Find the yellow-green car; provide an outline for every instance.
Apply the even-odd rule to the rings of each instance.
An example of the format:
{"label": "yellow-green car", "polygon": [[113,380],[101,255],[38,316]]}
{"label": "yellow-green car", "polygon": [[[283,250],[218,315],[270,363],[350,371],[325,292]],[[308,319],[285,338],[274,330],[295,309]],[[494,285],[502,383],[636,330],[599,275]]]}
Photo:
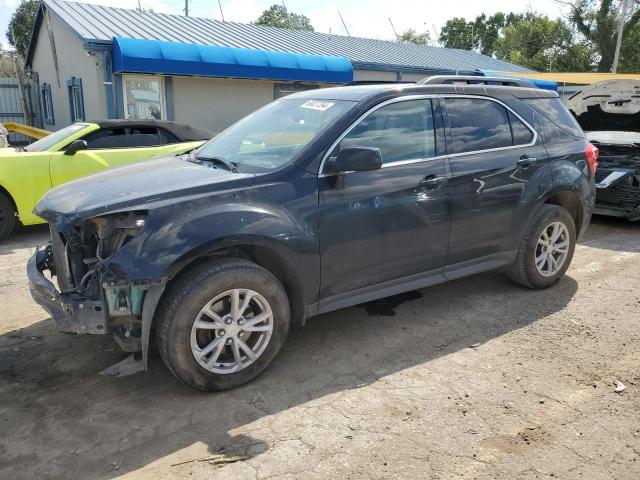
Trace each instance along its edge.
{"label": "yellow-green car", "polygon": [[149,158],[184,153],[197,147],[214,135],[210,132],[178,123],[152,120],[110,120],[106,121],[75,123],[51,134],[23,148],[0,148],[0,240],[6,238],[12,231],[17,221],[23,225],[32,225],[45,222],[31,212],[38,200],[49,190],[71,180],[94,173],[98,171]]}

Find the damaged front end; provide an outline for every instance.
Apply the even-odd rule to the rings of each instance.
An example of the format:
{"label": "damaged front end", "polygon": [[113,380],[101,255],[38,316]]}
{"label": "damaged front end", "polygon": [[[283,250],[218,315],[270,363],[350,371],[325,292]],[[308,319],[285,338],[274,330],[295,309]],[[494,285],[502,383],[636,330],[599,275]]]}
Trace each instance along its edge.
{"label": "damaged front end", "polygon": [[599,166],[596,175],[596,181],[597,193],[595,213],[613,216],[624,217],[632,221],[640,220],[640,134],[633,132],[606,132],[608,138],[595,132],[586,133],[592,142],[600,151],[598,159]]}
{"label": "damaged front end", "polygon": [[[111,334],[123,350],[130,352],[146,351],[151,317],[144,322],[144,302],[150,290],[161,291],[164,285],[164,279],[145,281],[123,281],[123,276],[106,265],[106,260],[137,236],[143,232],[146,224],[146,212],[140,211],[90,218],[60,232],[51,224],[51,241],[48,246],[38,248],[27,266],[31,292],[34,299],[50,313],[59,329],[66,332],[93,334]],[[59,290],[45,274],[47,270],[52,278],[56,278]]]}

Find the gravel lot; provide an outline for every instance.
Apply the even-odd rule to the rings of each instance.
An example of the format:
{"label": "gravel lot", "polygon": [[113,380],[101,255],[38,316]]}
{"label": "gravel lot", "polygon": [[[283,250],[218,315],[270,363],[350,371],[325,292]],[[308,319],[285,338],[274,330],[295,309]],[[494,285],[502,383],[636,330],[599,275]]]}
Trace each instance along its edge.
{"label": "gravel lot", "polygon": [[[46,228],[25,229],[0,247],[0,479],[68,478],[245,478],[347,478],[610,479],[639,479],[640,470],[640,225],[607,219],[596,219],[578,248],[568,275],[554,288],[540,292],[524,290],[497,273],[482,275],[317,317],[293,331],[277,360],[257,381],[235,390],[218,394],[204,394],[186,388],[173,379],[157,357],[152,359],[149,373],[116,379],[96,374],[124,357],[108,336],[77,336],[56,332],[52,319],[29,298],[24,267],[35,245],[46,240]],[[613,392],[616,379],[626,384],[623,393]]]}

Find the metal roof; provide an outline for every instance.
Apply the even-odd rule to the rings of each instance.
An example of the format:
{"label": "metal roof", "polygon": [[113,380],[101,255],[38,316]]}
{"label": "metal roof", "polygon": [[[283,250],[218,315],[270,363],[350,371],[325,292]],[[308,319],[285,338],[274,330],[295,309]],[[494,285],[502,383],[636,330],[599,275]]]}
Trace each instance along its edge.
{"label": "metal roof", "polygon": [[[409,71],[426,71],[435,69],[458,70],[484,70],[518,72],[530,72],[530,70],[496,59],[470,51],[330,34],[292,30],[231,22],[223,22],[212,19],[180,16],[57,0],[43,0],[44,5],[86,43],[111,43],[113,37],[122,37],[221,46],[346,57],[357,68],[383,69],[387,68]],[[35,45],[30,46],[30,55]]]}

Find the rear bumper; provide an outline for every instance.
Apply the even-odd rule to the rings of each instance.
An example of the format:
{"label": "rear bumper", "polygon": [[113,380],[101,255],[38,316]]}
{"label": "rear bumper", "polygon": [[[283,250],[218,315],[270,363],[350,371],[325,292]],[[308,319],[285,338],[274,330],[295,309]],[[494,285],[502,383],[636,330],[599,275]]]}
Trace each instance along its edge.
{"label": "rear bumper", "polygon": [[65,332],[78,333],[104,334],[108,333],[107,324],[106,309],[103,301],[85,298],[71,293],[61,294],[50,280],[45,277],[43,272],[51,255],[51,246],[37,248],[34,254],[27,263],[27,272],[30,290],[33,299],[49,313],[54,320],[58,329]]}
{"label": "rear bumper", "polygon": [[601,215],[618,217],[625,218],[631,221],[640,221],[640,207],[633,209],[626,208],[623,206],[619,206],[600,203],[596,203],[594,211],[594,214]]}

